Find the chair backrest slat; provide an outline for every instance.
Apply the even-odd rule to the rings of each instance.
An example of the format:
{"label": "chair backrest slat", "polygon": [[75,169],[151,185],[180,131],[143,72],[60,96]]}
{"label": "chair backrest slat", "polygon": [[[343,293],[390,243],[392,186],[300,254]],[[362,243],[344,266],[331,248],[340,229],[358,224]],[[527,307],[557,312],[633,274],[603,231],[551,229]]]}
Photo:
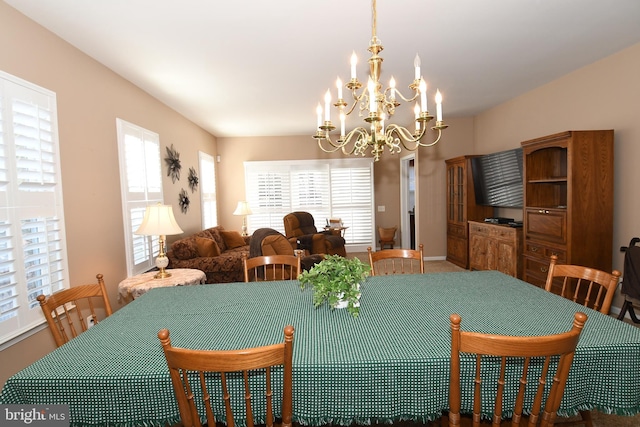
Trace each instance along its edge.
{"label": "chair backrest slat", "polygon": [[[215,382],[210,383],[206,380],[212,378],[208,373],[219,373],[221,396],[225,411],[226,423],[228,427],[234,427],[234,410],[230,393],[230,383],[234,374],[241,373],[241,378],[243,390],[244,412],[246,416],[247,427],[254,427],[254,417],[253,406],[259,397],[253,393],[251,386],[260,375],[264,378],[264,387],[260,386],[260,390],[264,390],[265,412],[265,426],[273,427],[275,420],[280,418],[282,427],[291,427],[293,410],[292,405],[292,364],[294,328],[289,325],[284,328],[284,341],[277,344],[238,350],[200,350],[172,347],[168,329],[163,329],[158,332],[158,337],[162,345],[167,363],[183,426],[201,426],[201,417],[198,411],[197,399],[203,399],[204,403],[206,424],[210,426],[216,425],[216,419],[212,407],[210,390]],[[273,367],[282,367],[281,414],[274,414],[273,393]],[[195,372],[199,375],[200,391],[193,390],[188,377]]]}
{"label": "chair backrest slat", "polygon": [[301,268],[301,257],[293,255],[271,255],[248,258],[243,253],[244,278],[244,282],[257,281],[290,280],[295,280],[300,272]]}
{"label": "chair backrest slat", "polygon": [[[541,427],[552,427],[564,393],[564,389],[579,338],[587,318],[584,313],[578,312],[574,317],[572,328],[567,332],[543,336],[510,336],[460,331],[461,317],[457,314],[450,315],[451,329],[451,357],[448,426],[460,426],[461,418],[461,354],[472,354],[475,359],[474,388],[472,422],[474,426],[479,425],[482,417],[482,391],[495,390],[493,414],[491,420],[493,426],[500,426],[504,412],[512,413],[511,426],[518,426],[524,418],[529,418],[529,425],[536,425],[539,420]],[[496,384],[488,383],[490,375],[485,371],[492,371],[493,360],[500,360],[500,366]],[[505,391],[517,389],[513,408],[505,408]],[[535,394],[529,408],[525,400],[527,385],[535,389]],[[548,388],[549,392],[545,401],[544,396]]]}
{"label": "chair backrest slat", "polygon": [[557,264],[558,259],[556,255],[550,256],[550,263],[545,286],[545,290],[553,292],[554,286],[554,282],[557,278],[561,278],[561,288],[560,295],[575,302],[591,308],[604,314],[609,314],[611,305],[621,274],[619,271],[615,270],[609,273],[596,269],[582,266],[566,264]]}
{"label": "chair backrest slat", "polygon": [[[88,329],[87,319],[92,319],[96,325],[99,321],[96,308],[93,303],[92,299],[101,299],[103,304],[106,317],[110,316],[112,312],[105,285],[103,275],[96,274],[97,283],[75,286],[71,288],[62,290],[48,296],[40,295],[37,298],[57,346],[59,347]],[[83,310],[88,310],[90,317],[83,315]]]}
{"label": "chair backrest slat", "polygon": [[406,249],[386,249],[374,252],[371,247],[368,247],[368,253],[372,276],[381,275],[406,274],[411,274],[424,273],[423,245],[421,243],[418,250]]}

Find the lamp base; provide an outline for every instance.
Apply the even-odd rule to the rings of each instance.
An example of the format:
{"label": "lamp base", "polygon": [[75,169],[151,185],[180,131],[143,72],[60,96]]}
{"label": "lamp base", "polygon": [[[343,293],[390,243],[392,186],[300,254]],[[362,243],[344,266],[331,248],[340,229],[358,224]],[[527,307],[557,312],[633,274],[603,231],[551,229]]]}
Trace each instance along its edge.
{"label": "lamp base", "polygon": [[162,279],[167,278],[172,276],[171,273],[168,272],[163,269],[161,269],[158,273],[154,275],[154,278],[157,279]]}

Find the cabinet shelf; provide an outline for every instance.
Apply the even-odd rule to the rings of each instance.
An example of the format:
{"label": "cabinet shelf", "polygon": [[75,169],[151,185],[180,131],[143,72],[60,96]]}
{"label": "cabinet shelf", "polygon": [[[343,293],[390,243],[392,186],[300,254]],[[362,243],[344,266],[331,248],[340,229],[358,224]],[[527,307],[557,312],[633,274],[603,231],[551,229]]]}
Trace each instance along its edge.
{"label": "cabinet shelf", "polygon": [[527,206],[528,209],[539,210],[549,210],[564,211],[568,210],[566,205],[534,205],[532,206]]}
{"label": "cabinet shelf", "polygon": [[565,176],[561,177],[556,177],[537,179],[531,179],[527,180],[527,183],[531,184],[535,184],[539,183],[541,184],[548,183],[552,184],[556,183],[560,184],[565,183],[567,182],[567,178],[568,177]]}

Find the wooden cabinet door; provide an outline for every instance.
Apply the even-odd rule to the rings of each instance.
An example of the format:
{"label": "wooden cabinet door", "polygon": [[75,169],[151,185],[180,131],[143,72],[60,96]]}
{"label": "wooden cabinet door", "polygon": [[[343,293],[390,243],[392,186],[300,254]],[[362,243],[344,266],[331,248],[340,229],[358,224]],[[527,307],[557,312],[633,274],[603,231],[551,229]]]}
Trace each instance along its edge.
{"label": "wooden cabinet door", "polygon": [[506,274],[517,277],[517,266],[518,256],[517,249],[513,242],[498,241],[496,243],[497,259],[495,269]]}
{"label": "wooden cabinet door", "polygon": [[490,269],[488,261],[489,241],[486,235],[478,234],[471,232],[469,238],[469,249],[470,253],[469,260],[469,268],[472,270],[488,270]]}

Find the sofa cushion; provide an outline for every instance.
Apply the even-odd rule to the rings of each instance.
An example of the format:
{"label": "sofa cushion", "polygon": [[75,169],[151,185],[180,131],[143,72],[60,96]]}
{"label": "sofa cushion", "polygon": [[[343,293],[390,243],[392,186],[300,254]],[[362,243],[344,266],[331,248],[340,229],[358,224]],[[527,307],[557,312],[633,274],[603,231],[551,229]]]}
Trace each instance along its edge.
{"label": "sofa cushion", "polygon": [[283,235],[279,234],[266,236],[262,241],[262,255],[266,256],[269,255],[294,255],[294,249],[290,241],[286,239]]}
{"label": "sofa cushion", "polygon": [[228,249],[232,249],[247,245],[244,239],[239,232],[235,231],[220,231],[220,232],[227,248]]}
{"label": "sofa cushion", "polygon": [[197,247],[195,244],[195,239],[190,237],[175,241],[171,246],[171,250],[176,259],[183,260],[187,260],[198,257],[198,252]]}
{"label": "sofa cushion", "polygon": [[201,237],[195,237],[195,241],[198,253],[198,256],[203,257],[215,257],[220,255],[220,249],[215,241],[215,240],[207,238]]}

